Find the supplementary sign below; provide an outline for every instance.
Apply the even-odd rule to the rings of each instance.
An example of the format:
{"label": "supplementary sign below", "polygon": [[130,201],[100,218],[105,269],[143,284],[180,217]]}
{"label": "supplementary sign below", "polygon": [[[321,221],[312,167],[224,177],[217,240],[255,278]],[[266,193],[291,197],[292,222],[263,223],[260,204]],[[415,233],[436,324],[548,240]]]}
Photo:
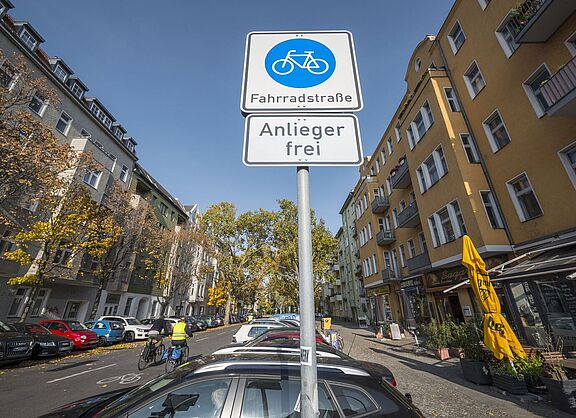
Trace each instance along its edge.
{"label": "supplementary sign below", "polygon": [[241,108],[244,113],[262,112],[260,113],[303,111],[336,112],[359,111],[362,107],[362,101],[352,35],[346,31],[312,31],[308,32],[253,32],[248,35],[247,40],[241,104]]}
{"label": "supplementary sign below", "polygon": [[357,118],[353,115],[315,114],[273,114],[259,115],[253,114],[246,117],[243,159],[244,164],[251,166],[303,166],[317,166],[360,165],[362,161],[362,152]]}

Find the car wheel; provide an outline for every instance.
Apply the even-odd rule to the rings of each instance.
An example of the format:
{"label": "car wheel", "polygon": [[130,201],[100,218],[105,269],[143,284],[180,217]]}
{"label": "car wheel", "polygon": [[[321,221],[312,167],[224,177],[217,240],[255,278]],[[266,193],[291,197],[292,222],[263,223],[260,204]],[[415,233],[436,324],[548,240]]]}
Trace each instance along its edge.
{"label": "car wheel", "polygon": [[107,345],[107,342],[106,337],[102,336],[100,336],[98,340],[98,346],[102,347]]}
{"label": "car wheel", "polygon": [[125,337],[125,341],[129,342],[133,342],[135,340],[135,336],[134,332],[130,331],[127,331]]}

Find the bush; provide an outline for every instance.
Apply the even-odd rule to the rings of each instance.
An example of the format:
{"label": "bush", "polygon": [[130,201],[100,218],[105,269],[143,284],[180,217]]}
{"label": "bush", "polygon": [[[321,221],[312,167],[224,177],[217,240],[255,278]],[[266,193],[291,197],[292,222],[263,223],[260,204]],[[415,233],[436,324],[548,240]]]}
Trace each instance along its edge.
{"label": "bush", "polygon": [[432,320],[428,325],[421,325],[422,333],[426,336],[426,340],[425,344],[427,349],[433,350],[437,350],[443,348],[447,348],[450,332],[450,328],[445,324],[447,323],[439,324],[436,320]]}
{"label": "bush", "polygon": [[454,345],[464,350],[464,358],[465,358],[477,361],[481,361],[485,360],[485,351],[482,343],[483,337],[483,332],[481,326],[481,322],[470,321],[469,323],[460,324],[458,330],[455,331],[454,336]]}

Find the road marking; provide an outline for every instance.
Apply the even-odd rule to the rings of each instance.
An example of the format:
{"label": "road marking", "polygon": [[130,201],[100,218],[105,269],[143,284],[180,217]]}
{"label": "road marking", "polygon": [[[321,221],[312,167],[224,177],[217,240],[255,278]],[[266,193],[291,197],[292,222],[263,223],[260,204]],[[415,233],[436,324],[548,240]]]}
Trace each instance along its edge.
{"label": "road marking", "polygon": [[135,382],[141,379],[142,375],[142,373],[131,373],[120,376],[116,376],[108,378],[102,379],[95,384],[100,385],[105,385],[118,381],[118,383],[123,385],[126,384],[130,384]]}
{"label": "road marking", "polygon": [[216,334],[218,335],[222,335],[228,333],[226,332],[222,332],[220,333]]}
{"label": "road marking", "polygon": [[63,380],[73,377],[81,375],[87,373],[103,369],[117,365],[115,364],[110,364],[108,365],[97,368],[88,370],[74,374],[60,378],[49,381],[46,383],[52,383]]}
{"label": "road marking", "polygon": [[197,342],[208,339],[208,337],[204,337],[196,340]]}

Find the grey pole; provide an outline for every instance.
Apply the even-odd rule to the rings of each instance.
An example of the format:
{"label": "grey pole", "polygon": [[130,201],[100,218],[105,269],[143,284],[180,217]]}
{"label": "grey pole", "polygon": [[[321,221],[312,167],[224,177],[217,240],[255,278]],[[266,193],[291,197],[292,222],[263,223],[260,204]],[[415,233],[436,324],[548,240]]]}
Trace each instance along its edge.
{"label": "grey pole", "polygon": [[316,359],[315,322],[313,277],[312,260],[312,248],[311,225],[309,194],[309,167],[297,167],[298,187],[298,227],[299,273],[300,331],[301,375],[301,384],[300,409],[302,418],[314,418],[318,416],[318,397]]}

